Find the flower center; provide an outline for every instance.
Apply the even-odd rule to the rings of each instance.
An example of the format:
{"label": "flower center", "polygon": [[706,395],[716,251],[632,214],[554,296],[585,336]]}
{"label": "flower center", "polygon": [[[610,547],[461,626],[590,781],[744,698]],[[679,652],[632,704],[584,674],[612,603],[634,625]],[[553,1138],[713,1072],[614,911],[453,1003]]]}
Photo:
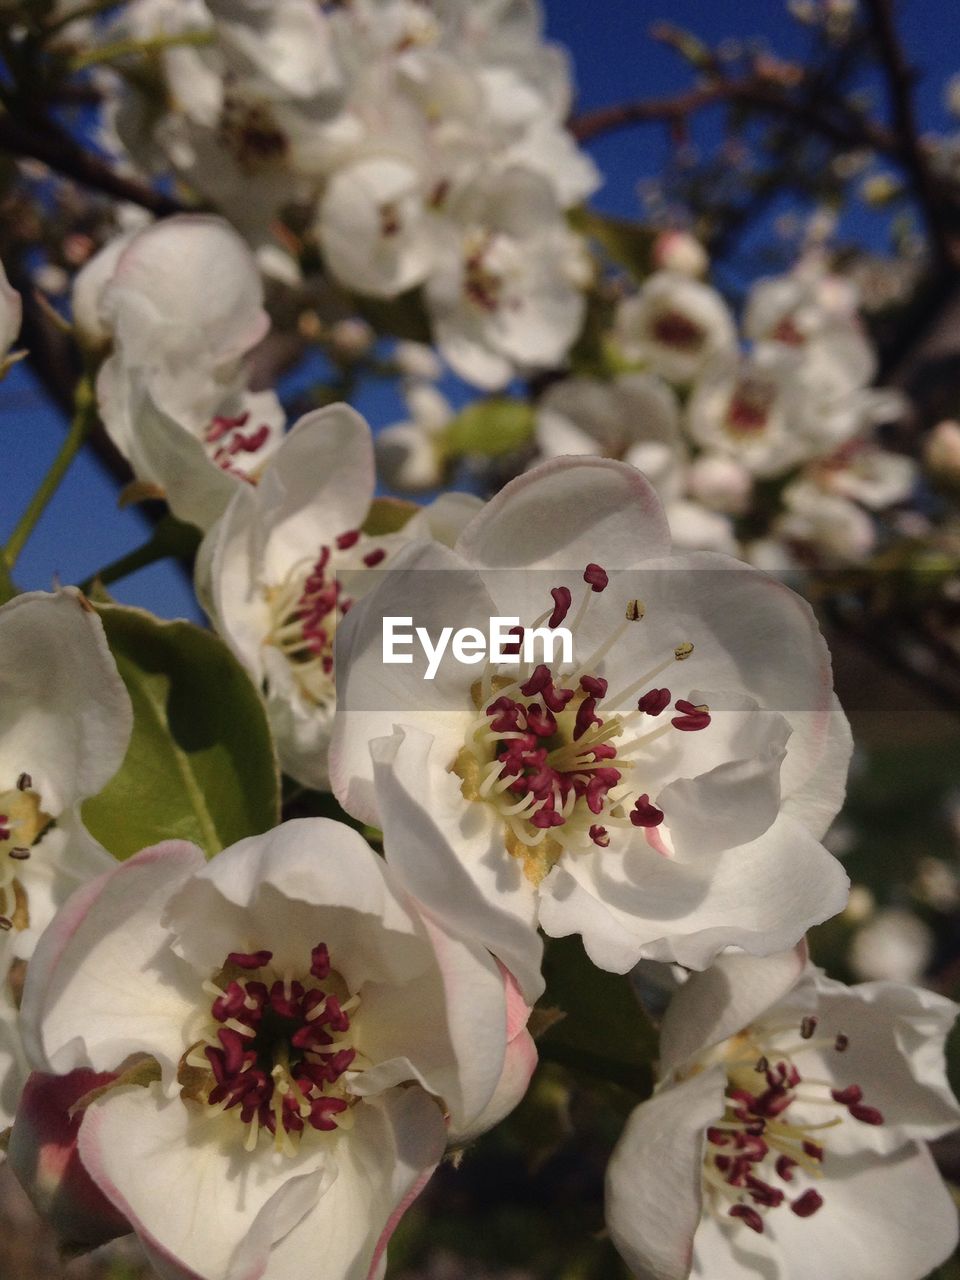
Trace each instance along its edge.
{"label": "flower center", "polygon": [[278,974],[271,966],[272,952],[231,953],[214,979],[203,987],[214,998],[203,1036],[184,1054],[178,1075],[183,1097],[235,1115],[246,1130],[244,1148],[253,1152],[263,1131],[269,1133],[278,1152],[295,1155],[302,1135],[310,1129],[324,1133],[343,1126],[354,1098],[346,1089],[345,1075],[354,1065],[358,1052],[346,1036],[360,998],[350,997],[342,977],[331,968],[327,945],[319,943],[310,954],[309,978],[301,980]]}
{"label": "flower center", "polygon": [[465,298],[482,312],[495,313],[501,304],[503,288],[503,275],[489,264],[495,245],[495,237],[488,232],[480,232],[468,236],[465,249],[463,290]]}
{"label": "flower center", "polygon": [[337,627],[353,603],[336,574],[337,568],[372,568],[382,563],[388,553],[380,546],[364,552],[361,532],[353,530],[340,535],[332,546],[322,546],[316,560],[296,562],[281,584],[265,591],[273,622],[264,643],[279,650],[287,660],[298,688],[307,702],[316,706],[329,706],[334,699],[333,648]]}
{"label": "flower center", "polygon": [[29,910],[27,894],[18,877],[19,870],[30,858],[34,846],[52,821],[52,817],[41,810],[41,797],[32,787],[32,780],[28,774],[21,773],[14,788],[0,794],[0,931],[23,930],[29,926]]}
{"label": "flower center", "polygon": [[256,483],[260,459],[253,457],[270,441],[271,429],[266,423],[245,432],[251,416],[246,412],[236,416],[216,415],[204,433],[204,443],[211,458],[221,469],[252,484]]}
{"label": "flower center", "polygon": [[651,333],[658,343],[692,354],[698,351],[702,346],[706,336],[703,328],[695,323],[689,316],[674,310],[664,310],[655,316],[651,325]]}
{"label": "flower center", "polygon": [[777,396],[773,386],[757,378],[748,376],[738,382],[729,400],[725,423],[728,433],[735,437],[749,437],[762,433],[768,425],[771,410]]}
{"label": "flower center", "polygon": [[277,122],[268,103],[246,101],[228,92],[218,127],[219,141],[233,157],[240,168],[249,174],[284,160],[289,149],[289,137]]}
{"label": "flower center", "polygon": [[[708,708],[679,698],[674,704],[675,715],[655,727],[650,726],[674,701],[670,689],[651,685],[654,679],[674,663],[686,660],[695,650],[690,642],[679,643],[666,659],[630,681],[627,687],[610,692],[607,679],[599,673],[604,657],[645,613],[642,603],[632,599],[626,606],[624,620],[596,650],[572,672],[562,673],[544,662],[516,677],[501,676],[490,663],[471,692],[478,713],[451,770],[461,779],[464,798],[490,803],[504,823],[507,851],[522,859],[526,876],[538,885],[565,851],[609,846],[612,830],[643,828],[657,852],[669,852],[655,831],[665,816],[625,775],[642,763],[659,739],[672,732],[705,730],[711,719]],[[598,565],[590,564],[582,575],[588,586],[570,630],[575,637],[594,597],[607,589],[607,573]],[[572,606],[572,592],[563,586],[552,589],[553,610],[536,621],[533,627],[559,628]]]}
{"label": "flower center", "polygon": [[[825,1155],[824,1132],[844,1122],[844,1113],[859,1122],[876,1126],[884,1122],[880,1111],[863,1103],[863,1090],[855,1083],[839,1089],[831,1082],[803,1075],[795,1060],[805,1051],[828,1048],[840,1054],[848,1048],[848,1036],[841,1034],[830,1040],[814,1040],[817,1017],[803,1017],[796,1040],[796,1026],[780,1027],[765,1025],[754,1026],[725,1042],[719,1051],[727,1071],[726,1108],[722,1120],[708,1129],[702,1179],[714,1212],[742,1221],[754,1232],[763,1233],[766,1213],[785,1204],[801,1219],[813,1215],[823,1204],[822,1194],[811,1186],[790,1200],[797,1173],[820,1179]],[[808,1121],[811,1108],[825,1107],[836,1114],[823,1121]],[[794,1043],[780,1048],[776,1042],[785,1030],[793,1033]],[[796,1113],[798,1103],[804,1118]]]}

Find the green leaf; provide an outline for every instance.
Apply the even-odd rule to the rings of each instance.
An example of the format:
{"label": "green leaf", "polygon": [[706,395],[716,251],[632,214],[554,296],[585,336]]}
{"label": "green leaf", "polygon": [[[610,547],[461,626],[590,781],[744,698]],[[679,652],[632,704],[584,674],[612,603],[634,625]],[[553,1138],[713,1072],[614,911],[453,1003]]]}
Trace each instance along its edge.
{"label": "green leaf", "polygon": [[573,228],[592,239],[602,248],[613,263],[625,269],[638,281],[645,279],[653,270],[652,249],[658,233],[648,226],[625,219],[601,214],[586,208],[580,208],[571,211],[568,217]]}
{"label": "green leaf", "polygon": [[651,1093],[653,1082],[652,1065],[658,1054],[656,1033],[632,991],[627,977],[602,971],[590,962],[578,937],[547,940],[544,963],[546,991],[541,1004],[564,1011],[565,1017],[546,1030],[537,1043],[542,1058],[627,1087],[645,1098]]}
{"label": "green leaf", "polygon": [[442,438],[442,447],[449,456],[477,454],[487,457],[498,457],[521,449],[530,442],[534,431],[535,411],[527,401],[502,397],[482,400],[470,404],[457,415],[447,427]]}
{"label": "green leaf", "polygon": [[101,793],[83,804],[83,818],[91,833],[121,861],[144,847],[164,839],[179,838],[197,843],[209,857],[241,838],[267,830],[279,821],[279,772],[263,703],[249,676],[218,637],[187,622],[164,622],[142,610],[110,605],[98,607],[112,651],[134,707],[133,736],[121,769]]}
{"label": "green leaf", "polygon": [[374,499],[362,528],[363,533],[373,537],[381,537],[400,531],[416,513],[419,509],[418,504],[407,500],[390,497],[380,497]]}

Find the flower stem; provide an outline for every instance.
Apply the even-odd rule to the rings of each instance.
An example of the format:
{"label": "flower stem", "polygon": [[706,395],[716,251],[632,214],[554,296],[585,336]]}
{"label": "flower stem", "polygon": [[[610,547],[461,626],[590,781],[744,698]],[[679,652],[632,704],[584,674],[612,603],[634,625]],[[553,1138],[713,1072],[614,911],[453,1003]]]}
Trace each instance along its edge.
{"label": "flower stem", "polygon": [[63,479],[70,465],[85,441],[96,417],[96,401],[92,381],[88,375],[84,375],[76,387],[74,399],[74,414],[67,436],[49,469],[7,542],[3,555],[6,570],[12,571],[30,535]]}
{"label": "flower stem", "polygon": [[188,559],[194,555],[199,544],[200,532],[193,527],[167,514],[156,526],[150,538],[140,547],[114,561],[92,574],[80,584],[80,589],[87,594],[92,592],[96,584],[106,586],[158,561],[169,558],[179,558]]}
{"label": "flower stem", "polygon": [[181,46],[203,46],[213,43],[213,32],[200,30],[171,35],[163,35],[142,39],[130,39],[120,40],[112,44],[78,53],[69,61],[69,69],[75,73],[93,66],[107,64],[126,57],[138,55],[145,56]]}

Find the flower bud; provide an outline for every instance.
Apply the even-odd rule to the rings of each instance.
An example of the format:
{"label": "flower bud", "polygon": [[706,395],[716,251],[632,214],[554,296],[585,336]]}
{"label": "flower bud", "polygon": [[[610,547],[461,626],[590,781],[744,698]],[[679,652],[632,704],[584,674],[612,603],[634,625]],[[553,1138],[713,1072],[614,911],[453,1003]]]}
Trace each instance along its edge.
{"label": "flower bud", "polygon": [[653,260],[657,268],[671,271],[694,278],[700,277],[706,274],[709,264],[709,259],[706,251],[699,241],[687,232],[674,229],[660,234],[653,245]]}
{"label": "flower bud", "polygon": [[9,1142],[8,1159],[14,1172],[38,1212],[52,1225],[63,1247],[93,1248],[130,1231],[130,1226],[94,1184],[80,1160],[76,1144],[83,1113],[71,1114],[71,1108],[89,1093],[113,1081],[116,1076],[79,1069],[63,1077],[33,1073],[24,1087]]}
{"label": "flower bud", "polygon": [[939,477],[954,482],[960,482],[960,422],[953,420],[943,420],[933,429],[926,441],[924,449],[924,460],[929,470]]}

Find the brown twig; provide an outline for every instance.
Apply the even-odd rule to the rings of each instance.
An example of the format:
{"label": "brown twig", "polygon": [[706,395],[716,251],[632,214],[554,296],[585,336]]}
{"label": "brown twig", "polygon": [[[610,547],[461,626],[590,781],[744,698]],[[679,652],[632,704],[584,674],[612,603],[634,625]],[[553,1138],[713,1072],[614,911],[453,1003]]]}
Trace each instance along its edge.
{"label": "brown twig", "polygon": [[914,69],[908,62],[897,32],[891,0],[865,0],[865,8],[872,19],[871,33],[884,69],[888,86],[894,131],[897,139],[899,159],[911,177],[918,202],[926,223],[934,252],[939,262],[956,268],[960,262],[960,245],[950,233],[943,216],[944,206],[940,185],[930,167],[928,157],[922,144],[913,101],[913,88],[917,77]]}
{"label": "brown twig", "polygon": [[180,202],[135,180],[119,174],[101,159],[85,150],[67,133],[58,126],[47,120],[25,123],[8,114],[0,116],[0,150],[16,155],[41,161],[57,173],[82,185],[118,199],[135,204],[161,217],[183,211],[184,207]]}

